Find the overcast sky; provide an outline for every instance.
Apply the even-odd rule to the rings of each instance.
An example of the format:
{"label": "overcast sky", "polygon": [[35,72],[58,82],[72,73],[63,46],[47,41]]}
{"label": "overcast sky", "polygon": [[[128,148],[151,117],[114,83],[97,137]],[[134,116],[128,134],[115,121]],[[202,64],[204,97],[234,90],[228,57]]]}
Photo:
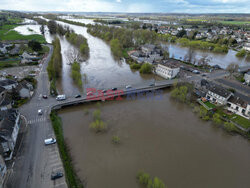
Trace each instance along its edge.
{"label": "overcast sky", "polygon": [[250,13],[250,0],[0,0],[0,9],[11,10],[39,11],[67,11],[90,12],[152,12],[175,13],[173,12],[182,13]]}

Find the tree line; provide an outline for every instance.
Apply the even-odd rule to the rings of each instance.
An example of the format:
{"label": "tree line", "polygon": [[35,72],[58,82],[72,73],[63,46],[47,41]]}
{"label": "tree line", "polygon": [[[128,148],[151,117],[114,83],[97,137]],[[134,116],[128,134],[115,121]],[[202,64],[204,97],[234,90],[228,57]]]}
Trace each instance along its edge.
{"label": "tree line", "polygon": [[47,69],[48,74],[50,82],[51,82],[50,88],[51,94],[56,94],[56,80],[61,77],[62,63],[61,47],[59,38],[57,38],[52,42],[54,49],[51,60],[49,61]]}

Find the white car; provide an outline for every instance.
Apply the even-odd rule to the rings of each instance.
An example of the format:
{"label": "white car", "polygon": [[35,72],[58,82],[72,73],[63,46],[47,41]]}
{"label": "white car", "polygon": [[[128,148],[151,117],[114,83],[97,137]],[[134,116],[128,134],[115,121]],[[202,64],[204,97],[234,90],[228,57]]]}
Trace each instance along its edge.
{"label": "white car", "polygon": [[45,145],[49,145],[54,144],[56,143],[56,139],[54,138],[49,138],[44,140]]}
{"label": "white car", "polygon": [[42,109],[39,109],[38,111],[38,115],[42,115],[43,114]]}
{"label": "white car", "polygon": [[66,100],[66,96],[64,94],[62,95],[58,95],[56,98],[57,102],[58,101]]}
{"label": "white car", "polygon": [[126,88],[127,89],[132,88],[132,86],[131,85],[127,85]]}

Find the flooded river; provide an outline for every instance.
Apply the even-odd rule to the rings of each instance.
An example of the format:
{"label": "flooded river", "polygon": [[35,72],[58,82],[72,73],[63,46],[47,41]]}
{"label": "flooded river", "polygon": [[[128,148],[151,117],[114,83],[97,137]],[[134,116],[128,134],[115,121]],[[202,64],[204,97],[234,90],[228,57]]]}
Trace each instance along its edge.
{"label": "flooded river", "polygon": [[[96,134],[89,129],[89,124],[93,121],[92,111],[98,108],[96,104],[90,104],[61,110],[59,114],[62,119],[65,138],[71,149],[71,153],[74,160],[74,164],[79,176],[87,182],[88,188],[133,188],[140,187],[136,181],[136,175],[139,170],[143,170],[152,176],[156,176],[162,179],[168,187],[173,188],[212,188],[219,188],[223,187],[232,188],[238,187],[245,188],[249,187],[250,163],[250,142],[240,136],[232,136],[221,129],[215,127],[209,123],[201,120],[186,105],[178,104],[170,99],[168,91],[165,91],[161,100],[133,100],[115,101],[102,103],[101,107],[102,119],[108,124],[108,129],[106,133]],[[114,145],[111,140],[114,135],[119,136],[121,141],[119,145]],[[90,113],[85,115],[87,109]]]}

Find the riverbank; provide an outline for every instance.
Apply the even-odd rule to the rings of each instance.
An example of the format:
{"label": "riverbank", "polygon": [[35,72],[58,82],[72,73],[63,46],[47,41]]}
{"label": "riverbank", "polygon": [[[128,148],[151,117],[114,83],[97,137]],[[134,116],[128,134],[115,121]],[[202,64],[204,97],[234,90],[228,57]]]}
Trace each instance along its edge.
{"label": "riverbank", "polygon": [[59,150],[60,154],[63,164],[65,172],[66,180],[69,188],[82,188],[84,187],[83,184],[77,175],[75,170],[73,166],[72,158],[70,154],[70,150],[69,147],[65,141],[65,139],[63,135],[63,131],[61,119],[60,118],[55,111],[52,111],[50,115],[50,117],[55,134]]}

